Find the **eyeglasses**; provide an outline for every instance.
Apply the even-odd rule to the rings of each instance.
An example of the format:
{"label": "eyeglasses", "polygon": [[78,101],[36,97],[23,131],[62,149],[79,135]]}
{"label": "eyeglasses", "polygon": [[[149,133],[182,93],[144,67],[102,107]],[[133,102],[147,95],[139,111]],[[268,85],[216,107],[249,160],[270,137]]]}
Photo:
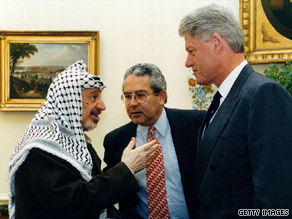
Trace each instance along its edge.
{"label": "eyeglasses", "polygon": [[159,93],[160,91],[156,92],[154,92],[150,94],[148,94],[144,92],[136,92],[133,94],[129,93],[125,93],[121,95],[121,100],[126,104],[130,104],[131,101],[133,96],[134,96],[135,101],[140,104],[142,104],[146,102],[147,96]]}

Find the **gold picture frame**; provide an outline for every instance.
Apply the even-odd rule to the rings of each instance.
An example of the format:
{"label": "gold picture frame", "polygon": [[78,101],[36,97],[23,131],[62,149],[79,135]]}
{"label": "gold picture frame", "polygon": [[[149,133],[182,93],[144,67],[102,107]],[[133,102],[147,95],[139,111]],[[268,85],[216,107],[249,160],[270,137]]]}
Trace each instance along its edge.
{"label": "gold picture frame", "polygon": [[0,31],[0,111],[37,111],[43,105],[47,91],[48,86],[56,75],[67,67],[80,59],[87,63],[87,71],[92,74],[99,75],[99,31]]}
{"label": "gold picture frame", "polygon": [[271,1],[269,0],[240,0],[240,20],[245,36],[245,52],[247,60],[252,64],[264,63],[292,61],[292,28],[285,26],[285,23],[291,22],[290,18],[292,15],[291,8],[288,15],[286,14],[289,18],[284,20],[278,20],[277,14],[273,13],[277,10],[283,15],[285,7],[289,4],[290,9],[292,6],[292,1],[278,0]]}

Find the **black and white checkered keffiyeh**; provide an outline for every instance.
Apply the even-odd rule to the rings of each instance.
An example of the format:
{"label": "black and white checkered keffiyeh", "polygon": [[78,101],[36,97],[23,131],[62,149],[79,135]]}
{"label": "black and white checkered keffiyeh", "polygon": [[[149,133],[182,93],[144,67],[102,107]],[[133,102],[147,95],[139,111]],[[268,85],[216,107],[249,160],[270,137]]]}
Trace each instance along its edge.
{"label": "black and white checkered keffiyeh", "polygon": [[14,180],[15,174],[20,165],[24,162],[31,148],[38,148],[55,155],[71,163],[80,173],[84,179],[88,181],[91,179],[92,159],[88,150],[84,132],[82,128],[82,96],[81,89],[92,88],[99,88],[101,91],[106,86],[99,76],[92,75],[87,72],[85,64],[81,59],[56,76],[56,77],[50,85],[45,103],[37,113],[21,139],[19,141],[9,164],[8,174],[8,178],[10,189],[10,215],[14,216]]}

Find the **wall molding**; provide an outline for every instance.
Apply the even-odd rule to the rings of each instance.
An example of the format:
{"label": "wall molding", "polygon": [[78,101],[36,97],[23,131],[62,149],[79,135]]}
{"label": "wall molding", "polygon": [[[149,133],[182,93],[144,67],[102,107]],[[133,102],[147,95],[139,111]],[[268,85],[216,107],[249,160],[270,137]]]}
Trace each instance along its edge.
{"label": "wall molding", "polygon": [[8,204],[8,193],[4,193],[0,194],[0,205],[4,204]]}

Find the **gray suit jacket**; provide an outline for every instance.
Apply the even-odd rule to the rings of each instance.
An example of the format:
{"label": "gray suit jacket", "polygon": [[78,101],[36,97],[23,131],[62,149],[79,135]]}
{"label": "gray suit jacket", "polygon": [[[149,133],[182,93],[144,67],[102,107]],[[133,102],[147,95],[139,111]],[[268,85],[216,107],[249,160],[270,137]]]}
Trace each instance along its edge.
{"label": "gray suit jacket", "polygon": [[[201,218],[214,218],[237,217],[239,209],[290,209],[290,214],[292,214],[292,101],[292,96],[277,83],[258,73],[254,72],[250,65],[246,65],[236,80],[230,92],[218,110],[212,122],[205,133],[202,140],[199,136],[195,175],[197,180],[195,186],[197,201],[196,207],[197,216]],[[202,126],[199,133],[201,137]]]}

